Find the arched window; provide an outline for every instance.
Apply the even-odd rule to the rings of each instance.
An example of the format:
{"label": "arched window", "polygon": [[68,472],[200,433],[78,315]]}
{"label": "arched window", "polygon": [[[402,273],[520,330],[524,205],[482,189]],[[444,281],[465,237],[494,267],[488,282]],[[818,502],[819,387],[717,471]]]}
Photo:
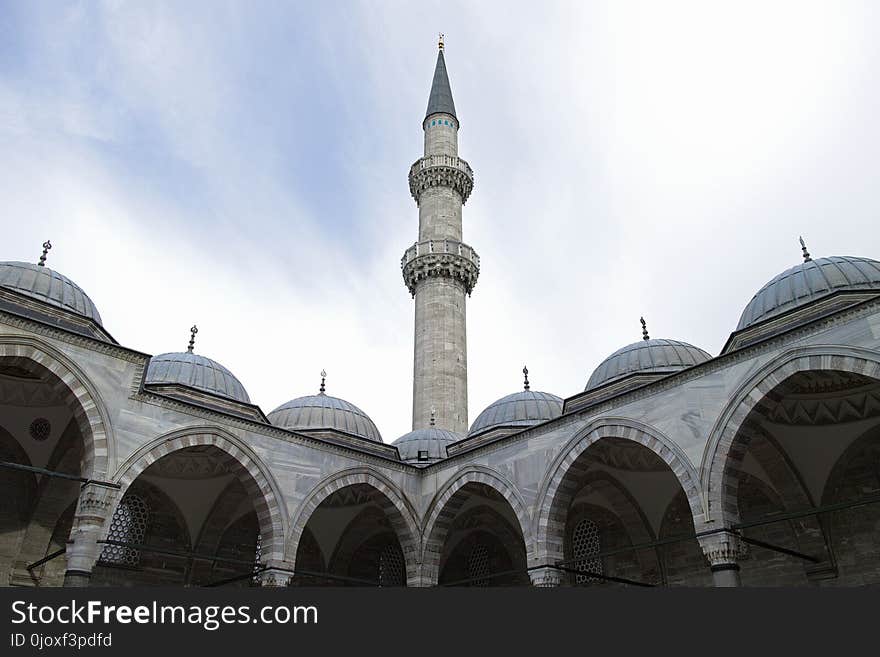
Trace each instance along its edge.
{"label": "arched window", "polygon": [[[150,511],[147,503],[140,495],[127,494],[120,503],[114,513],[108,535],[108,540],[137,544],[143,544],[149,522]],[[108,564],[136,567],[140,562],[140,550],[126,546],[105,544],[100,559],[103,563]]]}
{"label": "arched window", "polygon": [[[588,518],[583,518],[577,523],[572,534],[572,554],[575,560],[574,567],[578,570],[583,570],[599,574],[603,574],[602,558],[596,557],[601,551],[600,536],[597,524]],[[576,574],[576,583],[580,585],[588,583],[597,579],[585,574]]]}
{"label": "arched window", "polygon": [[488,548],[482,544],[476,544],[472,550],[468,559],[468,568],[469,578],[472,580],[470,586],[482,586],[484,587],[489,585],[490,561]]}
{"label": "arched window", "polygon": [[405,573],[402,555],[397,546],[389,543],[381,552],[379,560],[379,586],[402,586],[405,582]]}

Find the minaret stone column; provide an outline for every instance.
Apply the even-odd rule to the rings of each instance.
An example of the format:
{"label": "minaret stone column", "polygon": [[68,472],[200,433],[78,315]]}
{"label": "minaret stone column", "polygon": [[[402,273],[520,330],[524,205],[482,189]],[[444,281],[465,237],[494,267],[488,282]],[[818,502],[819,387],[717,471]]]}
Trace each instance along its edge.
{"label": "minaret stone column", "polygon": [[458,157],[458,133],[459,127],[447,74],[442,37],[424,124],[424,156],[413,164],[409,173],[409,188],[419,208],[419,239],[405,252],[402,262],[404,280],[415,301],[414,373],[413,396],[413,429],[428,428],[434,409],[437,427],[465,434],[468,427],[467,396],[466,295],[470,295],[479,275],[479,258],[473,249],[462,242],[462,207],[473,189],[473,173],[467,162]]}

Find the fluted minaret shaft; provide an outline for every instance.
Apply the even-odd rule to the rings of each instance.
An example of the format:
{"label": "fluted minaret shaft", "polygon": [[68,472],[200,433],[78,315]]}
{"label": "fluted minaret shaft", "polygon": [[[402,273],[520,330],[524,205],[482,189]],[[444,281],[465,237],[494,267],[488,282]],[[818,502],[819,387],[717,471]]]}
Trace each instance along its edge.
{"label": "fluted minaret shaft", "polygon": [[476,282],[479,271],[479,259],[473,249],[462,242],[462,206],[473,188],[473,174],[469,165],[458,157],[458,122],[450,90],[442,46],[438,58],[426,117],[424,121],[424,155],[411,168],[409,176],[410,190],[419,207],[419,241],[406,251],[402,263],[404,279],[415,301],[414,379],[413,390],[413,430],[430,426],[433,409],[436,427],[466,433],[468,427],[467,394],[466,301]]}

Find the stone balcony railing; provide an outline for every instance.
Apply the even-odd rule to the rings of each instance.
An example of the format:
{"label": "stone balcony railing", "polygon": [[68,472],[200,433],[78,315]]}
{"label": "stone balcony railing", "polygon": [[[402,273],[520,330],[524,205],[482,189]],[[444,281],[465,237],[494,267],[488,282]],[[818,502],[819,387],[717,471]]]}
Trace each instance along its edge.
{"label": "stone balcony railing", "polygon": [[437,186],[447,186],[459,193],[464,204],[472,191],[474,183],[473,171],[466,161],[457,157],[445,155],[431,155],[419,159],[411,167],[409,174],[409,185],[412,196],[418,203],[422,193],[427,189]]}
{"label": "stone balcony railing", "polygon": [[476,284],[480,268],[480,259],[472,247],[454,240],[442,239],[417,242],[406,250],[401,261],[404,280],[410,292],[414,296],[418,282],[430,277],[442,277],[455,279],[462,283],[469,296]]}

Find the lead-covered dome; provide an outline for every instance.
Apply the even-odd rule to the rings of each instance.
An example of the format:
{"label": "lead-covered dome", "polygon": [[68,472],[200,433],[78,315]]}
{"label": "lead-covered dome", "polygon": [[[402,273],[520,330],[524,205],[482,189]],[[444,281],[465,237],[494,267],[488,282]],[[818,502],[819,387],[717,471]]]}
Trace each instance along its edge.
{"label": "lead-covered dome", "polygon": [[666,339],[644,339],[638,342],[630,344],[614,352],[597,367],[591,376],[585,389],[587,391],[634,374],[670,374],[709,360],[711,356],[705,351],[685,342]]}
{"label": "lead-covered dome", "polygon": [[824,258],[809,259],[781,273],[761,288],[748,304],[742,314],[736,330],[741,330],[809,303],[834,292],[846,290],[880,290],[880,263],[867,258],[846,256],[833,256]]}
{"label": "lead-covered dome", "polygon": [[246,390],[237,378],[226,368],[212,359],[190,352],[172,352],[158,355],[151,358],[145,378],[145,385],[181,385],[249,404],[250,400]]}
{"label": "lead-covered dome", "polygon": [[393,443],[397,448],[402,461],[413,463],[420,462],[433,462],[447,457],[446,447],[450,444],[464,438],[461,434],[432,426],[427,428],[417,429],[402,436]]}
{"label": "lead-covered dome", "polygon": [[468,436],[475,435],[498,427],[513,428],[524,428],[561,416],[563,405],[563,399],[550,393],[530,390],[526,378],[526,388],[521,391],[508,395],[497,400],[484,409],[476,418],[469,429]]}
{"label": "lead-covered dome", "polygon": [[321,392],[317,395],[306,396],[294,399],[280,406],[267,415],[269,420],[274,425],[293,430],[335,430],[377,442],[383,442],[378,429],[366,413],[356,406],[346,401]]}
{"label": "lead-covered dome", "polygon": [[87,294],[75,283],[61,274],[43,265],[14,261],[0,263],[0,286],[85,317],[103,327],[100,315],[95,305]]}

